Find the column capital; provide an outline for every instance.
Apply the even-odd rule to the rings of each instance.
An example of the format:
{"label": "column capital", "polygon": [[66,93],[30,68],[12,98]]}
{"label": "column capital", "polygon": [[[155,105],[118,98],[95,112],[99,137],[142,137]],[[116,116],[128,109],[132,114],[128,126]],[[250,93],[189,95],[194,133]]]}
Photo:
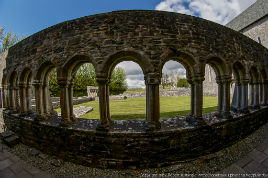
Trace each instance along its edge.
{"label": "column capital", "polygon": [[34,80],[32,83],[33,86],[37,87],[41,87],[43,85],[41,81],[39,80]]}
{"label": "column capital", "polygon": [[18,88],[26,88],[27,87],[27,83],[23,82],[19,82],[18,86],[20,87]]}
{"label": "column capital", "polygon": [[191,80],[195,83],[200,83],[204,81],[205,80],[204,76],[194,76]]}
{"label": "column capital", "polygon": [[110,79],[106,77],[97,77],[96,80],[98,84],[103,84],[104,85],[109,83],[110,81]]}
{"label": "column capital", "polygon": [[246,85],[249,83],[249,79],[241,79],[240,83],[241,81],[241,84]]}
{"label": "column capital", "polygon": [[157,73],[149,73],[144,76],[146,86],[147,85],[159,85],[161,82],[160,75]]}
{"label": "column capital", "polygon": [[74,83],[73,80],[59,79],[58,80],[58,85],[62,88],[68,87],[72,87]]}

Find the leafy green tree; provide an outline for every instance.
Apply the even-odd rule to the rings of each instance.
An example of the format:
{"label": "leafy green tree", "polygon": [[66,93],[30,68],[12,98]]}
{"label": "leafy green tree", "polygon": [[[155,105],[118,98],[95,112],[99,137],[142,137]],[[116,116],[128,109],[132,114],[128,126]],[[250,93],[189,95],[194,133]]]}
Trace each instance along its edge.
{"label": "leafy green tree", "polygon": [[178,79],[177,86],[178,87],[190,87],[190,85],[187,80],[188,79],[182,78],[180,79]]}
{"label": "leafy green tree", "polygon": [[126,80],[126,73],[122,68],[118,67],[117,67],[113,70],[111,80],[109,86],[109,90],[110,94],[120,94],[124,92],[128,89],[128,86]]}
{"label": "leafy green tree", "polygon": [[[86,96],[87,94],[87,86],[98,86],[97,82],[96,81],[96,76],[94,66],[91,64],[82,64],[75,74],[73,90],[74,90],[74,95],[75,97],[80,96]],[[113,94],[118,94],[122,93],[127,90],[128,86],[127,85],[126,79],[126,75],[125,71],[121,68],[117,67],[112,73],[111,81],[109,85],[110,93]],[[60,94],[60,88],[58,84],[57,83],[57,76],[56,69],[55,69],[51,71],[49,81],[49,89],[51,93],[51,96],[59,96]]]}
{"label": "leafy green tree", "polygon": [[4,33],[4,27],[0,27],[0,52],[2,52],[9,48],[18,42],[22,40],[28,36],[17,37],[19,36],[15,33],[16,34],[12,34],[11,30],[10,32]]}

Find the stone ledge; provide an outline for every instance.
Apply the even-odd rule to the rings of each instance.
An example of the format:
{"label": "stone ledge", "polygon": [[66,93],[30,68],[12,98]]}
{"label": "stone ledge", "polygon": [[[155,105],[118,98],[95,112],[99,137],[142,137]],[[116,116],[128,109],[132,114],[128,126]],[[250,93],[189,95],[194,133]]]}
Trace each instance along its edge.
{"label": "stone ledge", "polygon": [[[56,155],[66,160],[93,167],[116,168],[138,168],[159,167],[173,164],[218,151],[238,141],[251,133],[267,122],[268,106],[245,115],[238,115],[229,120],[219,120],[210,124],[208,120],[206,121],[207,125],[200,127],[189,126],[179,124],[183,122],[183,118],[179,118],[161,119],[162,128],[158,131],[146,133],[140,126],[144,125],[145,120],[121,121],[115,121],[115,126],[110,132],[103,132],[95,131],[99,120],[79,119],[76,124],[66,127],[61,127],[58,119],[47,121],[37,122],[34,118],[26,117],[18,117],[20,115],[4,113],[4,120],[7,127],[11,130],[18,134],[22,142],[27,145],[34,147],[44,152],[52,155]],[[167,126],[172,124],[172,128]]]}

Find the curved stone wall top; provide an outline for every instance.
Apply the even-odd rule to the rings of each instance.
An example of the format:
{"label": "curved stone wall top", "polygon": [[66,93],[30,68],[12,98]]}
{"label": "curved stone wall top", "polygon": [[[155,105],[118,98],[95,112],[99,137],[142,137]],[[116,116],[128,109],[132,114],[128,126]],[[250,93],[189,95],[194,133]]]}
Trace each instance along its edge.
{"label": "curved stone wall top", "polygon": [[[32,69],[34,74],[43,62],[50,61],[56,66],[61,66],[75,55],[83,55],[88,56],[95,67],[97,74],[107,72],[107,66],[113,65],[112,57],[121,52],[121,56],[125,57],[129,55],[141,65],[145,73],[149,73],[157,71],[167,56],[172,53],[175,54],[185,53],[193,57],[196,63],[201,63],[211,56],[217,56],[228,62],[232,63],[237,60],[248,61],[247,63],[263,63],[267,61],[268,57],[268,53],[267,49],[245,36],[226,27],[206,20],[191,16],[176,13],[159,11],[139,10],[130,10],[126,11],[118,11],[84,17],[58,24],[41,31],[29,37],[10,48],[7,60],[8,73],[12,73],[12,69],[16,69],[17,73],[25,68],[25,64]],[[197,70],[196,73],[203,73]],[[134,54],[128,54],[129,51]]]}

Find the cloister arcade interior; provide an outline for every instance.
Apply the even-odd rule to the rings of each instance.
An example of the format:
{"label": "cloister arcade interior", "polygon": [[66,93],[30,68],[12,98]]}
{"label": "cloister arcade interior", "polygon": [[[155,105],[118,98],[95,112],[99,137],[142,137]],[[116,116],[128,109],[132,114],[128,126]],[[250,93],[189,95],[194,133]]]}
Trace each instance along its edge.
{"label": "cloister arcade interior", "polygon": [[[263,105],[267,105],[267,75],[265,69],[260,69],[253,65],[249,69],[245,69],[241,62],[237,61],[233,64],[229,65],[223,62],[220,58],[216,57],[209,58],[202,66],[198,68],[194,60],[189,55],[183,54],[180,56],[168,56],[162,63],[157,72],[159,75],[153,77],[147,74],[145,66],[136,56],[131,54],[127,56],[116,54],[119,56],[114,56],[112,62],[107,69],[108,76],[97,77],[97,82],[99,86],[100,122],[100,127],[108,127],[112,122],[109,109],[109,80],[114,69],[121,61],[134,61],[140,66],[145,76],[146,92],[146,121],[153,123],[153,128],[160,128],[160,121],[159,123],[160,114],[159,85],[163,67],[167,61],[172,60],[179,62],[185,67],[187,79],[191,86],[191,100],[189,118],[189,122],[195,124],[202,120],[202,108],[203,100],[202,87],[204,68],[206,64],[210,65],[216,73],[216,79],[218,86],[218,107],[216,115],[221,118],[228,119],[232,117],[230,111],[237,112],[248,113],[250,109],[257,109]],[[3,103],[5,108],[18,112],[25,115],[35,113],[39,119],[47,119],[57,117],[57,113],[53,110],[50,97],[48,83],[48,76],[52,69],[56,67],[60,89],[61,115],[60,119],[65,123],[71,123],[75,122],[77,118],[73,115],[73,81],[75,73],[80,66],[85,63],[92,62],[87,56],[76,56],[71,59],[63,66],[58,67],[51,62],[44,62],[35,73],[31,69],[27,67],[18,75],[14,70],[9,77],[4,76],[2,81],[3,91]],[[230,104],[230,85],[232,81],[232,72],[234,75],[235,87],[231,105]],[[31,107],[31,99],[35,97],[36,104],[35,112]],[[35,93],[33,97],[32,88],[34,88]]]}

